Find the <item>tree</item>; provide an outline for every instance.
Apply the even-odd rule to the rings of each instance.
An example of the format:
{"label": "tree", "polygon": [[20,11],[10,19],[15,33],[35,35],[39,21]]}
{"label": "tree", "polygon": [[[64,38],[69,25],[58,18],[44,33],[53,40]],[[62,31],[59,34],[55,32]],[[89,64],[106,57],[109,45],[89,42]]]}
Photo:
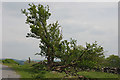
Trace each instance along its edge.
{"label": "tree", "polygon": [[[77,65],[73,67],[76,67],[82,65],[80,64],[86,62],[88,67],[89,63],[91,67],[92,66],[95,66],[102,57],[104,57],[103,54],[103,47],[99,46],[98,46],[96,42],[92,44],[86,43],[86,47],[81,46],[77,45],[77,40],[71,39],[69,40],[71,41],[63,40],[62,39],[62,34],[61,27],[58,23],[58,21],[54,22],[56,23],[48,24],[47,21],[51,15],[51,13],[49,11],[49,7],[48,5],[44,7],[43,5],[39,4],[37,5],[33,4],[29,4],[29,8],[27,9],[23,9],[22,12],[27,17],[26,22],[26,24],[28,24],[30,28],[30,32],[29,34],[28,32],[26,37],[30,37],[35,38],[39,40],[40,40],[39,46],[40,50],[41,48],[40,53],[36,53],[36,55],[46,56],[47,60],[48,69],[51,70],[53,66],[54,60],[55,58],[59,58],[60,59],[62,64],[61,64],[64,68],[70,66]],[[78,65],[79,64],[81,65]]]}
{"label": "tree", "polygon": [[62,63],[67,65],[68,64],[69,64],[74,60],[76,59],[77,55],[79,52],[78,50],[77,52],[77,47],[76,43],[77,41],[72,39],[71,37],[70,42],[69,42],[66,40],[62,41],[60,47],[61,45],[60,50],[61,48],[60,52],[57,57],[60,58],[60,59]]}
{"label": "tree", "polygon": [[60,42],[62,39],[62,34],[60,29],[61,27],[58,23],[58,21],[56,21],[56,22],[52,24],[48,24],[47,21],[51,15],[51,13],[49,11],[49,7],[48,5],[44,7],[43,5],[39,4],[37,5],[33,4],[29,4],[30,8],[26,9],[23,9],[22,12],[27,17],[26,21],[26,25],[27,23],[30,27],[30,32],[29,34],[28,32],[26,37],[32,37],[40,40],[40,42],[39,46],[41,50],[40,53],[35,54],[38,55],[45,56],[47,59],[48,69],[50,69],[54,61],[55,56],[59,51],[59,46]]}
{"label": "tree", "polygon": [[79,45],[78,46],[76,42],[78,41],[74,40],[71,39],[70,44],[71,44],[70,48],[67,48],[71,50],[69,51],[66,50],[66,52],[69,52],[67,56],[70,57],[66,59],[66,57],[64,58],[68,61],[72,61],[68,63],[73,63],[75,65],[76,63],[76,67],[92,68],[96,67],[100,67],[101,63],[100,61],[104,58],[104,53],[103,55],[104,52],[103,47],[98,45],[96,41],[94,43],[90,44],[91,43],[86,43],[86,46],[84,47]]}
{"label": "tree", "polygon": [[102,59],[103,57],[104,59],[104,54],[103,56],[104,51],[102,46],[98,46],[97,42],[90,44],[91,43],[86,43],[86,47],[80,46],[82,45],[77,45],[77,40],[72,39],[69,41],[65,40],[61,42],[61,55],[60,53],[58,57],[60,58],[60,59],[62,63],[62,66],[58,68],[62,68],[60,69],[66,73],[66,74],[70,75],[74,75],[79,77],[79,76],[78,72],[80,68],[95,68],[100,66],[100,62]]}
{"label": "tree", "polygon": [[79,59],[79,67],[89,68],[100,67],[101,63],[101,60],[105,57],[103,53],[104,53],[103,47],[102,46],[98,46],[97,42],[95,41],[94,43],[90,44],[91,43],[86,43],[86,46],[83,51],[84,51],[84,55]]}
{"label": "tree", "polygon": [[120,57],[116,55],[110,55],[110,56],[106,58],[106,64],[104,64],[108,67],[116,67],[120,68]]}
{"label": "tree", "polygon": [[87,43],[86,42],[86,47],[80,46],[82,45],[77,45],[77,40],[71,39],[69,43],[67,40],[62,41],[61,44],[61,49],[62,47],[61,52],[61,54],[59,54],[58,58],[60,58],[60,59],[63,64],[64,65],[68,66],[69,65],[73,65],[71,66],[75,65],[77,67],[92,68],[97,67],[101,67],[100,64],[101,66],[101,62],[104,57],[104,51],[102,46],[98,46],[97,42],[91,43],[93,44]]}

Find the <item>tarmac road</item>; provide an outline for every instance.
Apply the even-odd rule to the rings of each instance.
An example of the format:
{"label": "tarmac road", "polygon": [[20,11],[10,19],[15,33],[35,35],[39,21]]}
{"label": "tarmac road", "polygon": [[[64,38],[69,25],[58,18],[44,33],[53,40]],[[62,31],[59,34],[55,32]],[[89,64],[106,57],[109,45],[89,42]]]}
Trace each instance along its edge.
{"label": "tarmac road", "polygon": [[[12,69],[7,66],[0,64],[0,66],[3,66],[1,67],[0,67],[0,71],[2,71],[2,78],[20,78],[20,75],[19,75]],[[1,76],[1,75],[0,74],[0,76]]]}

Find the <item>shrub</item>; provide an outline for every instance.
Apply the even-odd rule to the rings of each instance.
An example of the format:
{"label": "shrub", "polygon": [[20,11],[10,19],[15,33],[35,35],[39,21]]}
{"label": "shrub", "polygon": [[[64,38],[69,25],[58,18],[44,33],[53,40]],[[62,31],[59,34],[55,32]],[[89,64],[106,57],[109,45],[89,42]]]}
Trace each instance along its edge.
{"label": "shrub", "polygon": [[46,66],[42,64],[38,63],[32,65],[33,69],[33,71],[38,72],[44,70],[46,70]]}
{"label": "shrub", "polygon": [[3,62],[1,63],[5,63],[16,64],[20,64],[18,63],[12,59],[6,59],[1,61]]}
{"label": "shrub", "polygon": [[37,63],[36,61],[31,61],[29,64],[29,60],[27,60],[23,63],[26,65],[31,64],[31,65]]}
{"label": "shrub", "polygon": [[[41,71],[37,74],[34,74],[32,77],[36,79],[42,78],[46,78],[45,77],[46,71]],[[43,80],[44,79],[42,79],[42,80]],[[47,79],[45,79],[45,80],[46,80]]]}

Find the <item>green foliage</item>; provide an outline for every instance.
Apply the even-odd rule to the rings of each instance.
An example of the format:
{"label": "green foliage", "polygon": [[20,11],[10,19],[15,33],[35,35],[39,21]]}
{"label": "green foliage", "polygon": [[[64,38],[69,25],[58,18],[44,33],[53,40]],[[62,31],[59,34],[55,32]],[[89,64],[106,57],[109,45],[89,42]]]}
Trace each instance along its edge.
{"label": "green foliage", "polygon": [[[59,78],[63,78],[65,75],[65,73],[61,73],[49,71],[46,71],[42,70],[38,72],[37,73],[33,71],[33,67],[30,65],[22,65],[10,64],[6,64],[15,70],[21,77],[22,78],[30,78],[34,80],[36,79],[34,78],[40,78],[38,79],[43,78],[47,78],[45,79],[50,78],[56,78],[54,79]],[[79,75],[84,76],[88,78],[108,78],[106,79],[111,78],[118,78],[119,75],[120,77],[120,75],[108,73],[100,72],[95,72],[91,71],[87,72],[88,71],[82,71],[78,72]]]}
{"label": "green foliage", "polygon": [[84,48],[82,52],[84,53],[82,57],[78,59],[79,63],[78,61],[80,67],[84,67],[82,66],[90,68],[99,67],[101,66],[101,62],[104,57],[104,53],[103,55],[104,51],[102,46],[98,46],[97,42],[91,44],[90,43],[86,43],[86,47]]}
{"label": "green foliage", "polygon": [[32,65],[34,73],[35,72],[39,72],[45,70],[46,70],[46,66],[42,64],[38,63]]}
{"label": "green foliage", "polygon": [[76,64],[76,67],[82,67],[89,68],[100,67],[101,62],[100,62],[104,57],[104,51],[102,46],[98,46],[97,42],[91,43],[93,44],[88,43],[87,42],[85,47],[84,47],[80,45],[77,45],[77,41],[72,39],[71,39],[69,43],[67,40],[62,41],[61,46],[61,54],[60,54],[57,56],[61,59],[62,63],[67,65],[68,64]]}
{"label": "green foliage", "polygon": [[35,61],[31,61],[29,64],[29,60],[27,60],[23,63],[26,65],[38,63]]}
{"label": "green foliage", "polygon": [[[26,24],[28,24],[31,32],[27,34],[27,37],[32,37],[40,40],[40,42],[39,46],[41,50],[40,53],[35,54],[38,55],[45,56],[46,59],[47,57],[47,61],[48,69],[52,69],[53,61],[54,63],[54,58],[60,59],[62,64],[60,65],[71,65],[76,64],[77,67],[87,67],[91,68],[100,66],[101,62],[100,61],[104,58],[103,51],[104,53],[103,48],[102,46],[98,46],[97,42],[90,44],[91,43],[86,43],[86,47],[85,47],[78,45],[77,44],[77,40],[75,40],[71,38],[70,41],[64,40],[62,40],[62,34],[61,27],[58,23],[58,21],[54,22],[56,23],[48,24],[47,21],[51,15],[51,13],[49,11],[49,6],[44,6],[39,4],[37,5],[33,4],[29,4],[30,7],[27,9],[22,10],[22,13],[27,17],[26,22]],[[37,66],[33,66],[36,68],[40,68],[40,71],[43,67],[39,64],[35,65]]]}
{"label": "green foliage", "polygon": [[96,63],[90,60],[82,60],[81,62],[80,60],[79,67],[82,68],[86,69],[89,68],[94,68],[96,64]]}
{"label": "green foliage", "polygon": [[77,58],[77,56],[78,58],[80,54],[78,53],[80,53],[78,49],[76,43],[78,42],[75,40],[71,39],[69,43],[67,40],[62,41],[60,45],[61,45],[60,48],[61,53],[58,54],[57,57],[60,58],[63,64],[70,64],[71,62],[76,60]]}
{"label": "green foliage", "polygon": [[56,23],[51,24],[47,24],[47,21],[51,15],[51,13],[49,11],[49,6],[45,6],[44,8],[44,6],[39,4],[40,5],[29,4],[30,8],[22,10],[22,13],[25,14],[26,18],[27,16],[26,23],[27,24],[31,27],[30,28],[31,33],[29,33],[28,32],[27,37],[32,37],[40,40],[40,42],[39,46],[41,50],[40,53],[35,54],[38,55],[45,56],[47,58],[48,62],[48,64],[50,64],[51,65],[54,60],[54,58],[59,49],[59,44],[62,39],[62,36],[60,28],[61,27],[58,23],[58,21],[54,22]]}
{"label": "green foliage", "polygon": [[110,56],[106,58],[105,66],[112,67],[119,67],[120,69],[120,57],[116,55],[110,55]]}
{"label": "green foliage", "polygon": [[38,74],[34,74],[33,77],[34,78],[36,79],[45,78],[45,73],[46,75],[47,71],[42,71],[44,70],[40,71],[39,72]]}
{"label": "green foliage", "polygon": [[12,59],[6,59],[1,61],[3,62],[1,63],[6,64],[8,63],[13,64],[20,64],[18,63]]}

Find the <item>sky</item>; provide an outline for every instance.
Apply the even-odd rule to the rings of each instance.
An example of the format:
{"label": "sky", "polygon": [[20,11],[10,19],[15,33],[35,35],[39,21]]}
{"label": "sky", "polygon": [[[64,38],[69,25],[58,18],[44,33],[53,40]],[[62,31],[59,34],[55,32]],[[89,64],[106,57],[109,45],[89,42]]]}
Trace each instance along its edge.
{"label": "sky", "polygon": [[[48,23],[52,23],[56,21],[58,21],[62,28],[63,35],[63,39],[71,40],[69,39],[72,38],[77,40],[77,44],[82,45],[84,46],[86,42],[92,43],[96,41],[97,41],[99,45],[103,46],[103,47],[105,51],[104,55],[107,57],[112,54],[117,55],[118,55],[118,6],[116,2],[71,2],[73,3],[66,2],[68,3],[62,2],[53,2],[45,3],[41,2],[40,4],[47,5],[49,5],[50,11],[52,15],[48,21]],[[26,35],[29,31],[30,30],[28,25],[26,24],[25,23],[26,17],[21,13],[21,9],[25,9],[29,7],[27,2],[3,2],[2,5],[2,58],[7,58],[24,59],[28,59],[28,57],[31,57],[31,59],[37,59],[41,60],[45,58],[38,55],[36,55],[34,54],[40,52],[39,45],[39,40],[31,38],[26,38]],[[39,3],[34,3],[37,4]]]}

